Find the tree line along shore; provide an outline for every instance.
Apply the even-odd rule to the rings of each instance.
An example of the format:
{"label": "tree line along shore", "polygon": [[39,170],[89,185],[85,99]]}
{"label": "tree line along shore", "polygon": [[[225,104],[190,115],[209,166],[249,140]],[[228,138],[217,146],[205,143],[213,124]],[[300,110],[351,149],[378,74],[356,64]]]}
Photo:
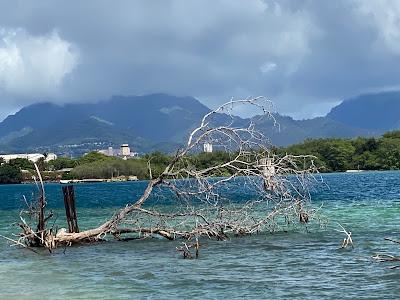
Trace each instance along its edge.
{"label": "tree line along shore", "polygon": [[[321,172],[342,172],[348,170],[400,170],[400,131],[391,131],[377,138],[367,138],[361,137],[353,139],[332,138],[326,139],[308,139],[301,143],[285,147],[272,147],[270,152],[278,156],[287,154],[298,155],[310,155],[315,156],[314,162]],[[92,152],[75,159],[61,157],[48,162],[40,159],[37,164],[45,181],[49,181],[93,179],[111,179],[124,180],[131,177],[141,180],[150,178],[149,166],[152,171],[152,176],[157,176],[167,165],[173,156],[158,152],[151,153],[140,157],[126,160],[115,157],[110,157],[96,152]],[[35,174],[33,163],[26,159],[19,158],[6,163],[0,160],[0,184],[30,182]],[[187,158],[195,167],[202,169],[220,164],[231,160],[233,153],[217,151],[212,153],[200,153],[191,155]],[[216,174],[209,174],[213,176],[230,176],[229,170],[221,168]]]}

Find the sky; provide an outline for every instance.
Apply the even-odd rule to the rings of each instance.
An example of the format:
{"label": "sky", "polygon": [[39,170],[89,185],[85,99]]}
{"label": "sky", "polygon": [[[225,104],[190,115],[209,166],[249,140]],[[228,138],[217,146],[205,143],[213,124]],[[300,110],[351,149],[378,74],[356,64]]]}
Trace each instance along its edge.
{"label": "sky", "polygon": [[[130,0],[110,1],[0,0],[0,120],[26,105],[44,101],[60,103],[99,101],[115,95],[138,95],[162,92],[180,96],[193,95],[211,108],[234,98],[241,98],[261,95],[273,101],[278,112],[298,118],[309,118],[325,114],[342,100],[362,93],[400,89],[400,0],[337,0],[333,1],[305,0],[280,1],[260,0]],[[242,110],[243,115],[252,113]]]}

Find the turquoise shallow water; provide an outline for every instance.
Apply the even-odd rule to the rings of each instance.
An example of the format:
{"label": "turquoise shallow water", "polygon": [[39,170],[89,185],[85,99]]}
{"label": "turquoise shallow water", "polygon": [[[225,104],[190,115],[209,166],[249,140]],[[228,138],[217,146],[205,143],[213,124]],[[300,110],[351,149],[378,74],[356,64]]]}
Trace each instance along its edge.
{"label": "turquoise shallow water", "polygon": [[[26,250],[11,248],[4,240],[0,240],[0,299],[162,299],[169,298],[228,299],[247,298],[270,299],[343,299],[347,298],[364,299],[398,299],[400,295],[400,271],[388,269],[393,264],[375,263],[369,257],[377,252],[388,251],[400,254],[400,248],[382,240],[387,236],[400,238],[400,172],[372,172],[353,174],[327,174],[323,176],[325,184],[313,192],[313,201],[316,206],[322,206],[321,212],[329,222],[325,228],[311,227],[309,234],[303,230],[233,239],[225,242],[204,241],[199,260],[183,260],[175,251],[176,242],[155,239],[139,241],[102,243],[97,245],[73,247],[50,254],[44,252],[36,254]],[[100,223],[118,206],[134,200],[144,188],[145,182],[76,185],[80,228]],[[0,233],[7,236],[14,230],[10,225],[18,216],[18,209],[24,206],[20,200],[23,194],[28,195],[35,189],[30,185],[0,185]],[[61,186],[54,184],[46,186],[49,206],[60,212],[59,223],[63,223]],[[353,232],[355,246],[353,250],[338,249],[343,236],[335,231],[337,221]],[[240,191],[235,191],[234,197],[240,197]]]}

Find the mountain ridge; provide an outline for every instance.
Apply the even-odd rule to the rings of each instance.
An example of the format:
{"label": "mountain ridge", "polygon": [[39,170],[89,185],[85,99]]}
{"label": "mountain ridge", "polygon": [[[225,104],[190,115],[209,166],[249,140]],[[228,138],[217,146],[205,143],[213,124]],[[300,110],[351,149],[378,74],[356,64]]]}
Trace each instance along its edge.
{"label": "mountain ridge", "polygon": [[[0,152],[19,151],[52,151],[62,154],[79,154],[92,150],[125,143],[131,144],[134,149],[140,152],[145,152],[157,150],[170,151],[179,146],[190,131],[210,109],[194,97],[178,97],[166,94],[151,94],[142,96],[114,96],[110,99],[92,103],[81,103],[58,105],[46,102],[33,104],[24,108],[0,122]],[[400,117],[396,117],[397,107],[400,116],[400,91],[362,96],[344,101],[329,112],[327,116],[304,120],[298,120],[276,113],[274,115],[280,125],[280,131],[271,119],[264,117],[243,118],[234,116],[235,126],[247,126],[251,120],[270,138],[273,144],[281,146],[297,143],[309,138],[325,138],[330,137],[347,138],[378,135],[387,130],[398,128]],[[394,111],[382,126],[377,122],[368,121],[367,126],[365,120],[359,116],[360,109],[365,116],[385,114],[379,99],[383,99],[383,107],[389,104],[395,107]],[[221,122],[228,116],[218,115],[216,122]],[[368,102],[367,107],[375,111],[363,109],[363,104]],[[364,103],[362,99],[368,99]]]}
{"label": "mountain ridge", "polygon": [[[386,92],[380,92],[361,95],[347,99],[335,107],[325,116],[349,126],[355,126],[380,132],[399,128],[400,122],[400,91],[388,91]],[[374,122],[374,120],[379,120],[379,122]]]}

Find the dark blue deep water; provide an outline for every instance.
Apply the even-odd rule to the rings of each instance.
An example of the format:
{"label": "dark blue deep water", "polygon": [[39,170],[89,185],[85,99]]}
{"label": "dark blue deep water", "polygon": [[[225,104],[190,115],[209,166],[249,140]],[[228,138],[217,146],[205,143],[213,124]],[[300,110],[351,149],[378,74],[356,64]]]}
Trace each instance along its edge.
{"label": "dark blue deep water", "polygon": [[[309,232],[300,229],[284,232],[232,239],[224,242],[204,241],[199,260],[184,260],[175,252],[175,246],[179,243],[155,239],[125,242],[112,242],[86,246],[69,247],[65,252],[61,249],[52,254],[44,253],[36,254],[26,250],[12,247],[4,240],[0,240],[0,299],[163,299],[167,298],[196,299],[354,299],[400,299],[400,269],[392,270],[393,263],[376,263],[370,257],[377,252],[400,253],[400,246],[384,241],[384,237],[400,238],[400,172],[367,172],[354,174],[323,174],[323,183],[312,192],[314,206],[319,208],[324,227],[310,226]],[[79,225],[83,228],[99,224],[112,214],[119,206],[135,201],[145,187],[146,182],[127,183],[81,184],[75,187],[77,198]],[[17,230],[9,224],[17,221],[19,209],[23,208],[22,194],[30,198],[35,188],[31,185],[0,185],[0,234],[8,236]],[[63,224],[61,185],[49,184],[46,188],[49,207],[60,213],[59,223]],[[353,232],[355,249],[340,249],[340,243],[344,236],[334,230],[338,228],[337,221]],[[236,198],[249,196],[237,188],[231,195]]]}

